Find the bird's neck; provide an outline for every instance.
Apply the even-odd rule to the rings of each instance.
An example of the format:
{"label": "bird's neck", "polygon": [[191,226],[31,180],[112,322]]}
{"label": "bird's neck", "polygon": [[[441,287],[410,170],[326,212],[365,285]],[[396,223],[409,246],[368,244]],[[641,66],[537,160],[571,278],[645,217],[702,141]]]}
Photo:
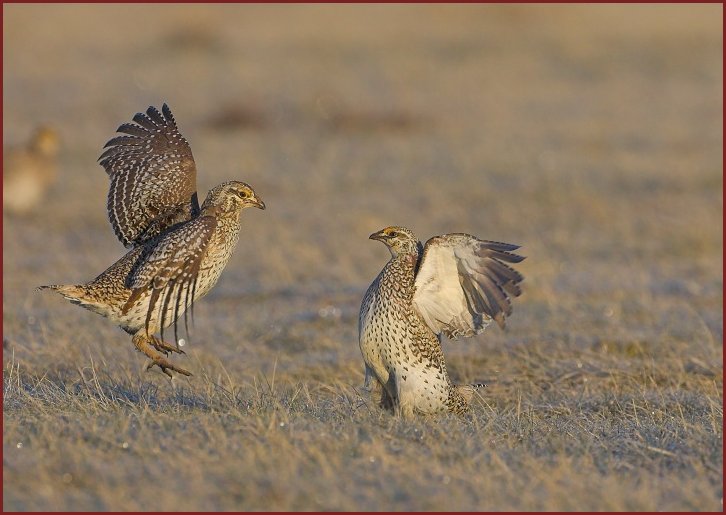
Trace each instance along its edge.
{"label": "bird's neck", "polygon": [[401,254],[397,255],[394,259],[398,260],[405,268],[410,268],[412,272],[415,271],[416,266],[418,262],[419,257],[417,252],[410,252],[412,253]]}
{"label": "bird's neck", "polygon": [[222,206],[209,204],[205,204],[201,207],[200,216],[209,216],[214,217],[218,229],[215,233],[217,238],[219,239],[218,244],[225,248],[236,245],[240,228],[241,210],[225,210]]}
{"label": "bird's neck", "polygon": [[412,248],[407,248],[406,250],[399,253],[390,248],[389,249],[391,252],[392,257],[391,261],[397,261],[403,266],[411,268],[415,272],[421,253],[420,244]]}
{"label": "bird's neck", "polygon": [[226,209],[222,205],[209,203],[205,202],[202,206],[200,212],[200,216],[213,216],[220,219],[228,219],[238,223],[242,209],[234,209],[230,210]]}
{"label": "bird's neck", "polygon": [[390,281],[394,291],[403,293],[412,292],[413,288],[415,275],[418,259],[418,255],[415,253],[404,253],[393,256],[384,269],[384,280]]}
{"label": "bird's neck", "polygon": [[238,242],[241,226],[237,217],[221,216],[217,216],[216,219],[217,226],[213,238],[213,245],[209,245],[212,250],[208,251],[215,254],[207,256],[212,260],[221,263],[224,267],[230,258],[232,253]]}
{"label": "bird's neck", "polygon": [[200,209],[200,216],[212,216],[216,217],[221,215],[222,211],[221,206],[213,204],[207,200],[205,200]]}

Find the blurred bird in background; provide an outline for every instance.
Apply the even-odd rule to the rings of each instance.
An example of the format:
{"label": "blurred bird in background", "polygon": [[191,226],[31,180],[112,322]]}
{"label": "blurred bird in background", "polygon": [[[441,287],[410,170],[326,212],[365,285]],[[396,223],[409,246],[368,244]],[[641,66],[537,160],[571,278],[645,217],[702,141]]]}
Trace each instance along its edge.
{"label": "blurred bird in background", "polygon": [[4,149],[3,156],[3,210],[12,214],[23,215],[29,214],[40,204],[47,192],[57,179],[57,156],[60,145],[60,139],[57,131],[49,126],[42,125],[38,127],[25,146]]}

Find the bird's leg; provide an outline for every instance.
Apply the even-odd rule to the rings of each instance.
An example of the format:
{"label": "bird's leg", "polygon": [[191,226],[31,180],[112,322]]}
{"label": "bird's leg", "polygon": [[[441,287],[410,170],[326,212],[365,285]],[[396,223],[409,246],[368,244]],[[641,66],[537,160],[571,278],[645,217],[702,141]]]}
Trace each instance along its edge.
{"label": "bird's leg", "polygon": [[414,418],[414,401],[409,391],[403,393],[399,387],[396,392],[396,395],[393,412],[397,415],[405,420],[410,420]]}
{"label": "bird's leg", "polygon": [[371,368],[366,364],[365,367],[365,376],[363,388],[365,391],[369,392],[372,390],[371,385],[371,381],[374,377],[374,374]]}
{"label": "bird's leg", "polygon": [[394,403],[394,399],[389,393],[386,388],[379,384],[381,387],[381,391],[380,406],[387,410],[394,411],[395,408]]}
{"label": "bird's leg", "polygon": [[386,390],[392,404],[394,413],[406,420],[413,420],[414,414],[415,402],[410,384],[406,384],[405,380],[406,376],[394,369],[389,375],[389,379]]}
{"label": "bird's leg", "polygon": [[174,346],[165,342],[159,338],[153,335],[149,337],[151,342],[155,349],[163,353],[168,356],[170,352],[176,352],[182,354],[186,353],[177,346]]}
{"label": "bird's leg", "polygon": [[142,329],[133,336],[133,342],[136,348],[147,356],[152,360],[147,367],[147,370],[155,365],[159,366],[162,371],[171,378],[173,377],[170,371],[173,371],[188,376],[192,375],[190,372],[174,365],[165,359],[149,342],[153,340],[144,333],[146,332]]}
{"label": "bird's leg", "polygon": [[413,403],[406,399],[402,403],[399,399],[394,412],[405,420],[410,420],[414,418],[414,407]]}
{"label": "bird's leg", "polygon": [[390,373],[387,382],[384,384],[379,382],[382,388],[381,400],[380,401],[380,406],[386,410],[395,411],[397,406],[396,381],[394,374]]}

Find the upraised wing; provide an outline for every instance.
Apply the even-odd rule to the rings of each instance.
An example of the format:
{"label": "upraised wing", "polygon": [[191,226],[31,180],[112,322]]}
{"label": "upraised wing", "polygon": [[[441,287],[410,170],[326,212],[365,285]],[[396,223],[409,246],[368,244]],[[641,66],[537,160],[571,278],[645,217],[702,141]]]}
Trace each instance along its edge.
{"label": "upraised wing", "polygon": [[157,242],[145,249],[127,279],[125,286],[133,291],[123,309],[125,313],[145,291],[151,290],[150,302],[146,320],[146,328],[148,332],[150,321],[156,309],[159,314],[158,318],[163,339],[163,329],[178,319],[179,315],[192,305],[197,292],[197,282],[202,261],[207,252],[209,243],[216,227],[216,218],[209,216],[201,216],[161,236]]}
{"label": "upraised wing", "polygon": [[525,257],[512,253],[520,246],[483,240],[470,235],[457,233],[433,237],[426,243],[415,280],[415,290],[412,301],[428,326],[437,334],[444,333],[447,337],[472,336],[483,331],[493,319],[503,328],[505,324],[505,316],[512,314],[511,298],[521,295],[519,284],[523,279],[522,275],[506,264],[521,262]]}
{"label": "upraised wing", "polygon": [[115,137],[105,144],[106,151],[98,158],[111,180],[107,204],[109,219],[116,235],[126,247],[138,245],[156,236],[173,225],[190,219],[200,213],[196,190],[196,166],[189,144],[179,132],[170,109],[165,103],[161,113],[154,107],[149,107],[145,113],[137,113],[133,119],[134,123],[125,123],[116,130],[124,135]]}

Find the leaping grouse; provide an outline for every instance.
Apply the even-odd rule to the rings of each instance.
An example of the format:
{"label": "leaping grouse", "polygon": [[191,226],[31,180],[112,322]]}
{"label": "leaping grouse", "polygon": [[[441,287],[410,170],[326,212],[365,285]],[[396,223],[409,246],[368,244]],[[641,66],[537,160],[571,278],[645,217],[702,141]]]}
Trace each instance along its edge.
{"label": "leaping grouse", "polygon": [[[165,103],[160,113],[154,106],[134,116],[133,122],[121,125],[117,131],[123,134],[110,140],[99,159],[111,180],[108,198],[108,216],[118,238],[130,251],[93,280],[86,284],[40,286],[55,290],[72,302],[107,317],[131,335],[134,346],[152,360],[147,368],[156,365],[171,378],[171,371],[191,376],[188,371],[173,364],[164,358],[171,352],[183,352],[176,346],[163,341],[163,329],[174,324],[175,338],[177,321],[196,300],[208,293],[218,280],[239,239],[241,211],[250,207],[265,209],[265,204],[249,185],[235,180],[223,183],[210,190],[200,209],[196,191],[196,166],[188,143],[178,130],[170,109]],[[160,330],[161,337],[154,336]]]}

